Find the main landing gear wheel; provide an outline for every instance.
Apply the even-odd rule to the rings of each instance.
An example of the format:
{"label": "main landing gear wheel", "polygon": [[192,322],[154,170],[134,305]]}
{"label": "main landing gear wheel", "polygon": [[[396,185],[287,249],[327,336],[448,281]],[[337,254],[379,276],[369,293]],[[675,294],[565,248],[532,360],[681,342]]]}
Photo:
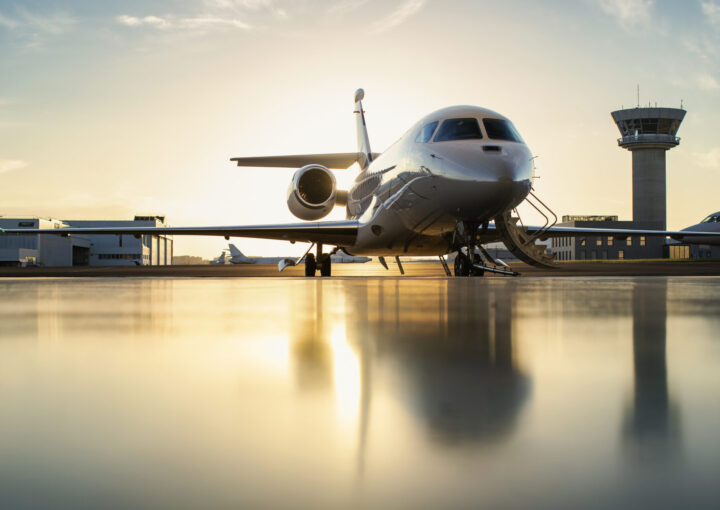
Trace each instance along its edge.
{"label": "main landing gear wheel", "polygon": [[331,276],[331,254],[322,254],[318,259],[320,271],[321,276],[326,277]]}
{"label": "main landing gear wheel", "polygon": [[471,271],[471,262],[468,256],[461,251],[459,251],[455,257],[454,268],[454,276],[469,276]]}
{"label": "main landing gear wheel", "polygon": [[305,258],[305,277],[314,277],[317,269],[316,257],[312,253],[308,253]]}

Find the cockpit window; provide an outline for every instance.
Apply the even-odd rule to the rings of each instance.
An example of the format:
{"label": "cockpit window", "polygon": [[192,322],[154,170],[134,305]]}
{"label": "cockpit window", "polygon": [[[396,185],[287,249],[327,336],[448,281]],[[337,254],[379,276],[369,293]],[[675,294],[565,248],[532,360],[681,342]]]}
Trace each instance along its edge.
{"label": "cockpit window", "polygon": [[436,129],[438,125],[439,121],[435,121],[428,124],[426,124],[418,134],[414,142],[420,142],[425,143],[429,142]]}
{"label": "cockpit window", "polygon": [[434,140],[435,142],[444,141],[474,139],[482,139],[482,134],[477,119],[473,118],[460,118],[458,119],[446,119],[441,125]]}
{"label": "cockpit window", "polygon": [[511,141],[523,143],[523,140],[514,126],[510,121],[504,119],[484,118],[483,123],[489,139]]}
{"label": "cockpit window", "polygon": [[704,223],[711,223],[720,222],[720,215],[710,215],[701,222]]}

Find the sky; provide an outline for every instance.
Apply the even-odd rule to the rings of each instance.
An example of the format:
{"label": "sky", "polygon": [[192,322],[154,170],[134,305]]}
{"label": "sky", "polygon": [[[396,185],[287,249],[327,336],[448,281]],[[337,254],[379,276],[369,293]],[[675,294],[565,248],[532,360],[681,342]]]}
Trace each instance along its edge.
{"label": "sky", "polygon": [[[612,110],[636,105],[638,84],[641,103],[679,108],[681,101],[688,112],[680,129],[681,145],[667,153],[668,228],[680,230],[720,208],[720,0],[561,0],[549,2],[521,0],[164,0],[160,1],[0,0],[0,215],[72,219],[130,219],[136,214],[165,214],[171,226],[236,225],[299,221],[286,209],[285,194],[293,169],[244,169],[231,165],[230,157],[356,151],[352,96],[356,88],[364,87],[366,116],[373,151],[382,152],[422,116],[445,106],[464,103],[490,108],[510,117],[537,158],[536,194],[558,214],[615,214],[628,221],[632,215],[631,154],[616,145],[619,134],[609,115]],[[223,238],[187,238],[175,237],[175,253],[215,257],[227,245]],[[238,239],[234,242],[248,255],[282,255],[302,253],[305,247],[281,242]],[[355,176],[355,169],[337,172],[339,185],[347,186]],[[342,219],[345,211],[338,207],[326,219]]]}

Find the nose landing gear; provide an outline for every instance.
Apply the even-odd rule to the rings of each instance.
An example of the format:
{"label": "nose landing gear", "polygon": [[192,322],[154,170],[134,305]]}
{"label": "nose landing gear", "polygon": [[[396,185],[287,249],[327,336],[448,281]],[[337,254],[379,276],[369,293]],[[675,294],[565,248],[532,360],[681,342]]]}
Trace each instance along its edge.
{"label": "nose landing gear", "polygon": [[[477,243],[478,225],[465,222],[458,222],[453,239],[453,244],[457,251],[454,264],[454,276],[474,276],[479,277],[484,276],[485,272],[489,272],[511,276],[516,276],[520,273],[507,269],[501,269],[494,267],[488,266],[480,254],[476,251]],[[488,259],[493,263],[492,259]]]}
{"label": "nose landing gear", "polygon": [[[484,276],[485,268],[482,260],[479,254],[475,253],[471,256],[464,252],[460,249],[457,253],[454,264],[454,276]],[[473,252],[470,249],[466,248],[470,254]]]}

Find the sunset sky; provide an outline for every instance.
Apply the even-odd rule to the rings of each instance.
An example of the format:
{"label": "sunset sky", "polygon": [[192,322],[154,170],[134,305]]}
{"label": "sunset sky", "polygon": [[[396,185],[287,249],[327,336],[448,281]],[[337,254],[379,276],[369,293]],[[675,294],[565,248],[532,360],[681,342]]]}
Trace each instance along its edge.
{"label": "sunset sky", "polygon": [[[679,108],[681,100],[689,112],[679,132],[682,144],[668,153],[668,228],[678,229],[694,223],[720,208],[720,1],[614,0],[507,1],[371,0],[248,0],[80,1],[0,0],[0,214],[75,219],[130,219],[134,214],[165,213],[171,225],[235,225],[297,221],[285,206],[285,194],[293,169],[240,169],[228,162],[230,157],[302,153],[355,151],[352,92],[363,86],[372,149],[380,153],[419,118],[436,109],[458,103],[488,107],[511,118],[537,158],[537,194],[558,214],[615,214],[631,220],[631,154],[616,145],[619,134],[609,115],[612,110],[636,105],[636,85],[640,85],[640,102]],[[227,245],[223,238],[176,238],[175,253],[215,256]],[[236,244],[247,254],[289,254],[305,250],[285,243],[236,239]],[[352,181],[353,169],[338,176],[342,185]],[[338,208],[327,220],[345,217]]]}

